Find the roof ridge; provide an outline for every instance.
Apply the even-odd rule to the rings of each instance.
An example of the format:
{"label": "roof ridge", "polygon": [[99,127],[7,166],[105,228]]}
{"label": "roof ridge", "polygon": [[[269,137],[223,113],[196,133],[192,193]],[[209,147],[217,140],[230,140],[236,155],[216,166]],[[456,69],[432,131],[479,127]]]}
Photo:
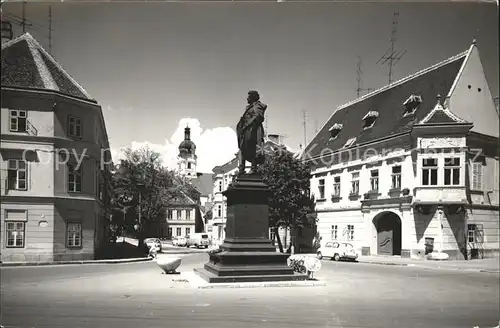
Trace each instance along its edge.
{"label": "roof ridge", "polygon": [[337,107],[314,136],[308,144],[303,147],[306,149],[325,127],[330,121],[336,112],[358,103],[375,95],[388,90],[429,72],[439,68],[445,65],[460,59],[468,54],[469,50],[468,48],[467,50],[450,57],[433,65],[427,67],[414,73],[407,76],[373,91],[363,96],[351,101]]}
{"label": "roof ridge", "polygon": [[424,74],[457,60],[467,55],[470,49],[468,49],[447,59],[411,74],[392,83],[384,86],[354,100],[344,104],[337,107],[337,110],[343,109],[372,96],[376,94],[390,89]]}
{"label": "roof ridge", "polygon": [[60,91],[58,86],[43,59],[38,49],[35,44],[29,41],[29,37],[25,39],[32,57],[35,62],[37,68],[45,88],[52,90]]}
{"label": "roof ridge", "polygon": [[79,91],[83,93],[88,99],[95,100],[67,71],[63,68],[61,64],[54,59],[35,38],[28,33],[26,33],[22,36],[26,36],[25,39],[28,43],[32,43],[41,50],[41,51],[61,72],[64,75],[79,89]]}

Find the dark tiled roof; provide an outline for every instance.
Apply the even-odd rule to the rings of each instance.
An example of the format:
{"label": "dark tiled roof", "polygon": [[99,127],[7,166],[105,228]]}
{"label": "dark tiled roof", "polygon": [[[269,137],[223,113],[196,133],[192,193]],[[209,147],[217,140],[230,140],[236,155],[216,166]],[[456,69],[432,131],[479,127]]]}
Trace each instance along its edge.
{"label": "dark tiled roof", "polygon": [[[443,62],[365,96],[358,100],[340,107],[332,116],[306,148],[304,153],[313,158],[320,155],[324,148],[334,151],[342,149],[349,139],[357,137],[352,146],[365,143],[410,130],[414,123],[421,121],[435,106],[437,94],[447,95],[459,72],[467,52],[464,52]],[[417,109],[414,114],[404,116],[405,108],[403,104],[412,94],[421,96],[422,102]],[[378,111],[378,116],[372,128],[363,130],[363,118],[370,111]],[[335,123],[342,124],[342,129],[335,139],[330,140],[330,129]]]}
{"label": "dark tiled roof", "polygon": [[213,174],[202,173],[197,176],[197,178],[192,178],[191,183],[201,195],[202,196],[207,196],[213,193]]}
{"label": "dark tiled roof", "polygon": [[1,69],[2,67],[1,82],[1,86],[31,89],[45,89],[57,91],[67,95],[96,102],[41,46],[28,32],[19,37],[2,45],[1,56]]}

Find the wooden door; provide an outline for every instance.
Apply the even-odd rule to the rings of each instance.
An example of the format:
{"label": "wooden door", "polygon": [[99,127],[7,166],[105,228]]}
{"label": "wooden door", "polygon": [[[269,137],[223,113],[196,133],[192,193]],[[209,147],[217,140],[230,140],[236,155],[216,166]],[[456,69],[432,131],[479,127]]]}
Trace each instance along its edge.
{"label": "wooden door", "polygon": [[378,244],[378,255],[393,255],[394,233],[394,227],[391,226],[390,221],[382,217],[379,222],[377,230],[378,230],[377,242]]}

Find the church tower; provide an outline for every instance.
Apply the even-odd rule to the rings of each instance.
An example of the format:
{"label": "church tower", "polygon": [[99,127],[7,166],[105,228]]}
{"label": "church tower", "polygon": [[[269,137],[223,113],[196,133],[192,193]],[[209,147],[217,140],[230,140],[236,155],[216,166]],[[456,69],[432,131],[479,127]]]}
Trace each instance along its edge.
{"label": "church tower", "polygon": [[196,166],[197,166],[196,146],[190,138],[190,129],[188,126],[185,128],[184,139],[180,144],[178,148],[179,149],[178,162],[178,168],[180,175],[189,178],[196,178],[197,176]]}

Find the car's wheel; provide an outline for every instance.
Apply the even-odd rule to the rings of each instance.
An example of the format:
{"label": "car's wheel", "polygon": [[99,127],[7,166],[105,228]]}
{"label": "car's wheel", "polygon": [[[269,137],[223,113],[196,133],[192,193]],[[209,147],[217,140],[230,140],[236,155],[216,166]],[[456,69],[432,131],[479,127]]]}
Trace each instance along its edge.
{"label": "car's wheel", "polygon": [[333,258],[334,261],[339,261],[340,259],[340,258],[339,254],[335,254]]}
{"label": "car's wheel", "polygon": [[320,261],[323,257],[321,252],[320,252],[317,253],[317,257]]}

